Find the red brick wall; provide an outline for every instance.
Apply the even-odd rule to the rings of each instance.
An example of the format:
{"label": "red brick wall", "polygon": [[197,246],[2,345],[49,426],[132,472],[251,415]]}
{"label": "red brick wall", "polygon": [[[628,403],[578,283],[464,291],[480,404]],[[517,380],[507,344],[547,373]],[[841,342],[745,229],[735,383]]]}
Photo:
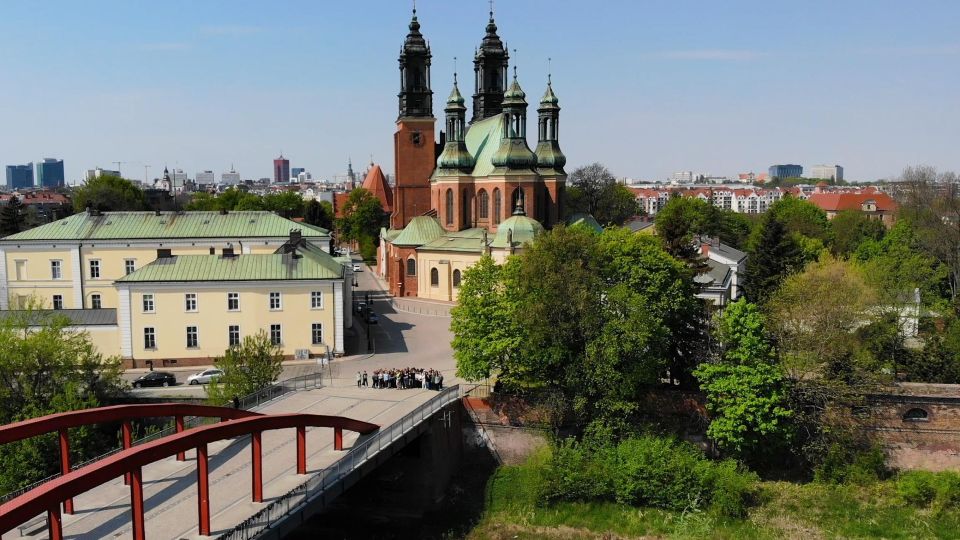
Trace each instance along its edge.
{"label": "red brick wall", "polygon": [[[397,124],[397,130],[394,136],[395,166],[396,181],[394,191],[394,210],[391,216],[391,229],[401,229],[407,225],[413,217],[424,214],[431,209],[430,198],[430,178],[435,166],[435,119],[428,119],[402,119]],[[415,132],[419,132],[420,144],[415,144],[413,139]]]}

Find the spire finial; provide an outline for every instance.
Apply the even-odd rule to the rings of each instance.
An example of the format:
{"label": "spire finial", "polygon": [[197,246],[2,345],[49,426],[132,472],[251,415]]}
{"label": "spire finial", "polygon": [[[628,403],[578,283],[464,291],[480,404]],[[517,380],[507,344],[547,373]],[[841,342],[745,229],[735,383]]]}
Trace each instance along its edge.
{"label": "spire finial", "polygon": [[412,11],[413,13],[413,17],[416,18],[416,0],[414,0],[412,1],[413,7]]}
{"label": "spire finial", "polygon": [[489,13],[490,21],[494,21],[494,0],[489,0]]}
{"label": "spire finial", "polygon": [[552,58],[548,56],[548,85],[549,87],[552,83]]}
{"label": "spire finial", "polygon": [[514,74],[514,80],[518,79],[517,78],[517,67],[516,63],[517,59],[517,49],[515,48],[513,49],[514,57],[514,64],[513,68]]}
{"label": "spire finial", "polygon": [[453,57],[454,63],[454,86],[458,85],[457,84],[457,57],[455,56]]}

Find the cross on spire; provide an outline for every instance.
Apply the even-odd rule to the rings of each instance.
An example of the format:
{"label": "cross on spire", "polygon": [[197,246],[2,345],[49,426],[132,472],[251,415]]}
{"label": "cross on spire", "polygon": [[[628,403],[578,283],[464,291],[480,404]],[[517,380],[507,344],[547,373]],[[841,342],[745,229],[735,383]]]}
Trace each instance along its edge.
{"label": "cross on spire", "polygon": [[552,58],[548,57],[548,84],[549,86],[552,82]]}
{"label": "cross on spire", "polygon": [[490,19],[493,20],[494,16],[494,0],[489,0],[489,11]]}

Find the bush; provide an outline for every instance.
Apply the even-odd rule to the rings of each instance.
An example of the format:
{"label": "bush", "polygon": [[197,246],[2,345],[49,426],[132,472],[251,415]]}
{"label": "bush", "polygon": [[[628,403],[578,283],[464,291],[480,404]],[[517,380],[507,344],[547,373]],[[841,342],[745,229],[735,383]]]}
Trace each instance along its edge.
{"label": "bush", "polygon": [[953,472],[942,472],[936,473],[925,471],[910,471],[901,473],[896,483],[897,493],[905,503],[918,507],[932,507],[938,510],[960,507],[960,474]]}
{"label": "bush", "polygon": [[886,478],[890,472],[886,466],[886,458],[881,448],[874,446],[864,450],[856,448],[854,444],[840,443],[833,443],[828,449],[821,463],[814,469],[814,478],[817,482],[833,484],[867,484]]}
{"label": "bush", "polygon": [[672,439],[646,435],[628,438],[618,443],[590,440],[579,442],[569,440],[558,443],[553,450],[553,456],[545,469],[540,499],[546,501],[610,501],[637,506],[647,506],[680,511],[707,507],[722,517],[742,517],[754,496],[757,479],[756,475],[742,471],[735,461],[714,462],[709,460],[693,445]]}

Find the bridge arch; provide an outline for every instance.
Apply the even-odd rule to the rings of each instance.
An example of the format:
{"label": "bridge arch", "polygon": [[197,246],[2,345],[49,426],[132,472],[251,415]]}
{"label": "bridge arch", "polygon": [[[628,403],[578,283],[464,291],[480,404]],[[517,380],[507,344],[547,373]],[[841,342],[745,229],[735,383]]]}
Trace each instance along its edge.
{"label": "bridge arch", "polygon": [[0,506],[0,534],[6,533],[18,525],[43,512],[47,513],[50,539],[62,540],[62,527],[60,513],[60,503],[122,475],[131,474],[130,488],[133,513],[133,536],[135,540],[145,539],[142,482],[142,466],[194,448],[197,452],[198,518],[200,535],[210,535],[209,495],[207,447],[209,443],[251,434],[253,501],[262,502],[262,475],[260,435],[263,431],[296,428],[297,456],[297,474],[306,474],[306,427],[325,427],[335,429],[335,450],[342,450],[342,429],[368,434],[378,429],[378,425],[343,417],[297,413],[297,414],[257,415],[189,430],[128,449],[48,482]]}

